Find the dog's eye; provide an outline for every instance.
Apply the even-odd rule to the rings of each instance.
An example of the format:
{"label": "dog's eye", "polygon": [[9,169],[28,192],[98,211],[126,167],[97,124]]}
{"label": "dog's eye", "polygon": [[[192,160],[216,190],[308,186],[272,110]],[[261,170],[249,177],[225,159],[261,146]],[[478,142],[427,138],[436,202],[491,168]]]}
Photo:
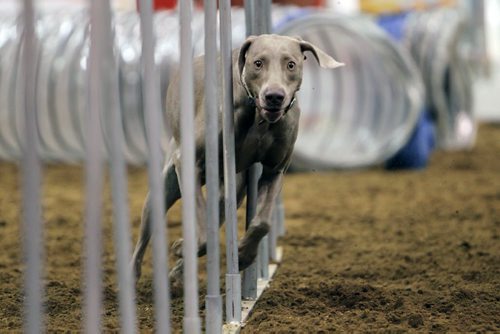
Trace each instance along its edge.
{"label": "dog's eye", "polygon": [[264,63],[260,60],[256,60],[254,63],[254,64],[256,68],[257,69],[258,69],[262,68],[263,64]]}
{"label": "dog's eye", "polygon": [[290,61],[289,63],[288,61],[287,68],[290,70],[294,70],[296,66],[296,63],[292,61]]}

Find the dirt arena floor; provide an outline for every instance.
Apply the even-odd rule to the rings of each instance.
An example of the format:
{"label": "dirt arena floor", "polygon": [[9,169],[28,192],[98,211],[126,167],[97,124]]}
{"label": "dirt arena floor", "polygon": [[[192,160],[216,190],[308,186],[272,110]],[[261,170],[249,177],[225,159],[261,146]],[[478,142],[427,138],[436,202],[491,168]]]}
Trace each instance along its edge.
{"label": "dirt arena floor", "polygon": [[[468,152],[438,152],[433,155],[429,168],[421,171],[388,172],[378,169],[323,173],[291,174],[285,178],[284,195],[286,214],[287,234],[280,242],[284,247],[284,259],[270,287],[259,302],[243,333],[310,333],[351,332],[500,332],[500,125],[483,125],[480,129],[476,148]],[[83,222],[82,171],[80,167],[48,166],[44,169],[43,196],[46,265],[44,275],[46,322],[49,331],[73,332],[81,329],[82,311]],[[0,163],[0,332],[22,329],[22,256],[20,246],[20,211],[19,170],[15,164]],[[103,325],[107,332],[119,330],[110,201],[107,189],[104,210],[104,300]],[[151,250],[146,255],[142,280],[137,285],[138,312],[141,332],[149,332],[153,325]],[[130,169],[129,174],[130,213],[135,241],[138,229],[140,212],[147,185],[145,169]],[[169,242],[180,235],[179,205],[169,216]],[[182,298],[173,301],[173,320],[176,329],[180,329],[182,318]],[[204,260],[200,264],[201,303],[205,291]]]}

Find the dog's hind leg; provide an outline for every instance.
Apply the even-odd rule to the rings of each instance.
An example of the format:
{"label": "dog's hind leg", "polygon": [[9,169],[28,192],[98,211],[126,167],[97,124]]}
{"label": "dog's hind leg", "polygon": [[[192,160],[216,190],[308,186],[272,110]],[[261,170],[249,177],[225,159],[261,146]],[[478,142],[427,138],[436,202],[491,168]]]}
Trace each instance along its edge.
{"label": "dog's hind leg", "polygon": [[[151,211],[151,204],[150,195],[148,192],[143,208],[139,236],[133,255],[131,262],[131,267],[136,279],[139,279],[141,275],[141,270],[144,254],[151,237],[151,221],[150,217]],[[175,167],[173,163],[169,162],[164,169],[162,173],[162,178],[164,183],[165,205],[167,211],[181,196],[178,179],[175,171]]]}
{"label": "dog's hind leg", "polygon": [[[197,237],[198,253],[198,257],[203,256],[206,252],[206,243],[207,239],[206,230],[206,201],[203,194],[202,187],[202,182],[201,177],[197,177],[195,199],[196,209]],[[180,258],[182,255],[182,251],[183,237],[174,242],[171,249],[173,254]],[[203,171],[199,168],[197,168],[197,175],[201,175]]]}
{"label": "dog's hind leg", "polygon": [[[196,200],[197,209],[198,243],[198,257],[206,255],[206,243],[207,239],[206,232],[206,201],[202,192],[201,187],[197,187]],[[236,179],[237,208],[240,207],[246,195],[246,173],[238,173]],[[219,209],[219,226],[223,225],[225,218],[224,184],[221,180],[220,190]],[[182,257],[182,243],[183,239],[182,238],[175,241],[172,246],[172,251],[178,258]]]}
{"label": "dog's hind leg", "polygon": [[[178,239],[174,245],[176,253],[180,258],[177,260],[175,265],[170,272],[169,277],[171,281],[171,292],[173,296],[178,296],[182,293],[183,283],[182,278],[184,261],[182,257],[182,239]],[[206,220],[204,216],[206,205],[205,200],[201,191],[201,187],[197,187],[199,188],[197,195],[197,206],[202,205],[202,209],[196,212],[203,212],[203,215],[198,215],[198,227],[200,231],[203,231],[203,236],[198,235],[198,251],[197,253],[198,257],[206,255]],[[241,205],[246,194],[246,173],[237,173],[236,184],[237,208]],[[219,203],[219,227],[224,223],[225,213],[225,206],[223,186],[223,182],[221,182],[221,187]]]}
{"label": "dog's hind leg", "polygon": [[[197,248],[198,246],[197,257],[201,256],[206,253],[206,243],[207,239],[206,234],[206,202],[202,190],[202,177],[203,170],[198,167],[196,169],[195,200],[196,220],[197,228],[196,226]],[[173,296],[178,296],[182,292],[183,284],[182,280],[184,263],[183,254],[183,238],[180,238],[173,243],[171,250],[179,258],[169,274],[169,277],[171,281],[171,292]],[[176,170],[178,181],[179,179],[181,184],[183,179],[181,175],[180,164]],[[179,185],[182,189],[182,184]]]}

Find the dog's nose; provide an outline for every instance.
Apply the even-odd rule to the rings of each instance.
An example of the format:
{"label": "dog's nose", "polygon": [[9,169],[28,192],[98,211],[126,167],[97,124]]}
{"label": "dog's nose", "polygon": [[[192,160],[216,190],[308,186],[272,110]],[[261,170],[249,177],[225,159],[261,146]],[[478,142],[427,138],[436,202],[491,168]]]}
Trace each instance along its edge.
{"label": "dog's nose", "polygon": [[283,92],[279,91],[275,90],[277,91],[270,91],[266,93],[265,97],[266,105],[269,107],[273,107],[277,108],[281,107],[283,102],[285,98],[285,94]]}

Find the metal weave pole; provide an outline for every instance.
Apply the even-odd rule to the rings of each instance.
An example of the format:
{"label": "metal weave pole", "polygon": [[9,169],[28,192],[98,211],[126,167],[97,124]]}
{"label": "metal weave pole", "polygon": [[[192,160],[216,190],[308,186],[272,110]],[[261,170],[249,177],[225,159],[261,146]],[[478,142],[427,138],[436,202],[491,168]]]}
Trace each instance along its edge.
{"label": "metal weave pole", "polygon": [[204,0],[205,20],[205,129],[206,151],[205,157],[206,173],[207,213],[207,293],[205,301],[206,305],[206,333],[211,334],[220,333],[222,326],[222,298],[220,292],[220,260],[219,237],[219,178],[219,133],[218,116],[219,112],[218,103],[218,85],[214,84],[218,79],[217,70],[218,66],[217,53],[217,5],[216,0]]}
{"label": "metal weave pole", "polygon": [[232,69],[231,21],[231,7],[230,0],[219,0],[220,15],[221,55],[222,59],[221,66],[222,77],[223,115],[223,144],[225,207],[226,229],[226,261],[227,265],[226,282],[226,323],[239,323],[241,320],[241,276],[239,272],[238,257],[237,214],[235,160],[234,125]]}
{"label": "metal weave pole", "polygon": [[278,261],[277,247],[278,231],[278,225],[277,227],[279,213],[278,211],[277,200],[275,200],[275,208],[273,213],[272,214],[272,220],[269,232],[268,244],[269,252],[269,259],[274,262]]}
{"label": "metal weave pole", "polygon": [[[258,6],[254,3],[254,11],[255,9],[254,15],[252,18],[254,22],[254,28],[253,33],[258,35],[262,34],[266,34],[270,33],[272,28],[272,24],[271,11],[272,11],[271,0],[258,0]],[[252,1],[256,0],[249,0]]]}
{"label": "metal weave pole", "polygon": [[181,162],[182,166],[181,170],[182,180],[181,185],[183,201],[182,209],[183,227],[183,232],[184,284],[184,314],[183,327],[185,333],[199,333],[201,329],[201,323],[199,315],[197,269],[196,211],[196,203],[195,199],[196,185],[195,162],[194,99],[192,33],[191,25],[192,11],[192,0],[180,1],[180,66],[183,72],[180,80],[181,96]]}
{"label": "metal weave pole", "polygon": [[26,260],[26,267],[24,275],[24,288],[25,298],[24,307],[26,316],[24,326],[26,333],[37,333],[44,330],[42,315],[42,298],[43,294],[42,283],[42,272],[43,246],[40,196],[41,168],[37,150],[39,145],[37,135],[35,93],[36,59],[36,51],[37,47],[34,22],[34,8],[32,0],[24,0],[23,7],[24,32],[23,49],[24,87],[24,127],[25,141],[22,156],[23,222],[23,230],[24,236],[23,243],[24,253]]}
{"label": "metal weave pole", "polygon": [[[248,229],[249,226],[256,213],[257,201],[258,180],[260,176],[259,164],[253,164],[247,172],[247,194],[246,217],[246,228]],[[242,290],[242,298],[246,300],[255,300],[257,297],[257,261],[254,261],[249,267],[245,269],[243,273]],[[255,1],[251,0],[245,0],[245,12],[246,34],[248,36],[255,34]]]}
{"label": "metal weave pole", "polygon": [[[247,195],[246,220],[246,227],[248,227],[256,213],[257,201],[258,181],[261,171],[261,164],[255,164],[246,172],[248,173],[247,182]],[[257,291],[258,265],[256,260],[250,266],[245,269],[243,273],[242,290],[242,298],[246,300],[255,300],[257,297]]]}
{"label": "metal weave pole", "polygon": [[[254,5],[255,11],[253,18],[254,22],[253,25],[254,27],[253,34],[257,35],[269,33],[271,30],[272,23],[271,20],[271,0],[260,0],[258,6]],[[259,254],[257,260],[258,274],[259,278],[267,280],[269,279],[269,241],[270,235],[266,235],[261,241],[259,245]],[[272,229],[269,231],[272,232]]]}
{"label": "metal weave pole", "polygon": [[[255,0],[245,0],[245,9],[247,36],[252,35],[257,35],[269,33],[271,28],[271,0],[260,1],[257,7]],[[259,276],[261,278],[268,279],[268,260],[269,248],[268,241],[269,237],[265,236],[259,245],[259,255],[257,259],[244,273],[243,292],[243,296],[249,299],[253,299],[257,297],[256,281],[255,276]],[[260,164],[256,164],[249,169],[247,200],[247,227],[256,213],[257,199],[257,185],[261,170]]]}
{"label": "metal weave pole", "polygon": [[267,234],[261,241],[259,245],[258,258],[257,256],[258,277],[261,279],[265,280],[269,280],[269,240],[268,242],[269,237]]}
{"label": "metal weave pole", "polygon": [[88,109],[86,128],[86,153],[85,170],[86,178],[85,209],[85,246],[86,256],[84,280],[85,284],[84,309],[84,329],[86,333],[98,333],[101,329],[102,295],[102,265],[101,261],[102,251],[101,223],[102,207],[103,159],[101,150],[103,143],[100,118],[103,106],[102,99],[101,63],[103,44],[101,37],[104,23],[102,6],[104,2],[97,0],[92,0],[90,4],[90,52],[88,60],[89,73],[88,78]]}
{"label": "metal weave pole", "polygon": [[278,220],[278,236],[284,236],[286,231],[285,226],[285,210],[281,192],[279,193],[277,200]]}
{"label": "metal weave pole", "polygon": [[164,182],[158,182],[161,178],[162,151],[161,146],[161,126],[162,120],[161,113],[160,86],[155,64],[154,57],[153,5],[151,0],[141,0],[139,4],[140,14],[140,22],[142,43],[143,100],[145,119],[147,129],[146,133],[149,153],[148,158],[149,190],[149,201],[151,208],[151,215],[153,256],[155,313],[156,329],[157,333],[170,333],[170,311],[168,269],[168,251],[166,246],[167,242],[165,235],[164,220],[165,215],[164,188]]}
{"label": "metal weave pole", "polygon": [[113,210],[113,230],[118,280],[120,319],[121,330],[125,333],[136,333],[136,315],[135,300],[134,277],[129,272],[128,262],[131,255],[131,238],[127,197],[127,185],[126,164],[123,152],[124,138],[120,108],[118,80],[118,68],[113,51],[114,39],[111,25],[112,19],[110,3],[108,0],[100,4],[101,14],[97,17],[102,20],[101,33],[98,37],[102,40],[101,66],[102,96],[104,114],[107,118],[110,144],[109,145],[111,179]]}
{"label": "metal weave pole", "polygon": [[271,227],[269,233],[269,241],[268,245],[269,249],[269,256],[270,260],[276,263],[280,262],[282,254],[280,254],[280,250],[278,246],[278,238],[285,235],[285,225],[284,218],[285,213],[281,190],[280,192],[275,200],[275,207],[273,215],[273,219],[271,223]]}
{"label": "metal weave pole", "polygon": [[245,16],[245,20],[246,36],[250,36],[250,35],[254,34],[255,26],[255,1],[253,0],[245,0],[244,3]]}

